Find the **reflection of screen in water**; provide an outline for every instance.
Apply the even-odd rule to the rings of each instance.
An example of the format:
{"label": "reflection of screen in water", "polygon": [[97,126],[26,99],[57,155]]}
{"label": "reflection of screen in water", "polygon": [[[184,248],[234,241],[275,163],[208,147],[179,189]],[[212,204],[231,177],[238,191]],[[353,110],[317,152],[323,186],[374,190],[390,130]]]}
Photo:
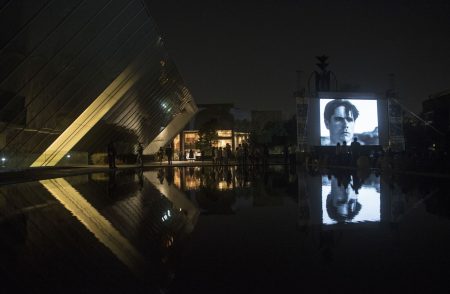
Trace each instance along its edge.
{"label": "reflection of screen in water", "polygon": [[353,181],[350,181],[347,190],[343,186],[339,186],[337,179],[333,176],[330,181],[327,176],[323,176],[322,181],[322,223],[325,224],[348,223],[369,222],[375,222],[380,221],[380,199],[379,178],[372,176],[358,189],[358,194],[352,189]]}
{"label": "reflection of screen in water", "polygon": [[[377,104],[377,100],[369,99],[366,100],[362,99],[345,99],[353,104],[359,112],[359,115],[355,122],[354,127],[354,136],[358,137],[358,141],[363,145],[379,145],[378,122]],[[320,99],[320,127],[321,145],[330,145],[330,133],[325,124],[324,119],[324,112],[326,104],[335,99]]]}

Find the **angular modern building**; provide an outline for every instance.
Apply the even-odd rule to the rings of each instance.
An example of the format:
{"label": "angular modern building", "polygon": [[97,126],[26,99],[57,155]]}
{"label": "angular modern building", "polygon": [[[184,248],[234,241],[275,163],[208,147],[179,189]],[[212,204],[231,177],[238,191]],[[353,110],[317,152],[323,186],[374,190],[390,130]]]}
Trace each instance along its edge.
{"label": "angular modern building", "polygon": [[38,0],[16,0],[12,1],[0,1],[0,152],[3,166],[12,168],[72,164],[100,163],[109,143],[113,141],[119,155],[131,155],[139,141],[144,147],[144,154],[152,154],[178,134],[197,111],[197,106],[173,62],[165,51],[161,37],[144,1],[134,0],[102,0],[90,1],[74,0],[60,1]]}

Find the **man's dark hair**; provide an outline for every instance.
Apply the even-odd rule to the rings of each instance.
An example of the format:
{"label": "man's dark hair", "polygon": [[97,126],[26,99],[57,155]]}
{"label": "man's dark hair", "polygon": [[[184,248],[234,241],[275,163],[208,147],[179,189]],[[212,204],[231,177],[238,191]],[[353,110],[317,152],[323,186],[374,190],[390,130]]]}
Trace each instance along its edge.
{"label": "man's dark hair", "polygon": [[359,111],[357,109],[350,101],[341,99],[334,99],[326,104],[324,112],[324,118],[325,122],[330,120],[332,115],[333,115],[335,109],[340,106],[344,106],[345,108],[346,113],[350,111],[351,111],[354,119],[355,120],[357,119],[359,115]]}
{"label": "man's dark hair", "polygon": [[352,201],[353,201],[355,205],[353,209],[351,207],[351,203],[347,203],[342,205],[347,205],[349,209],[349,213],[347,215],[343,215],[339,213],[337,208],[333,204],[333,198],[331,194],[331,193],[327,195],[326,202],[326,207],[328,215],[331,219],[339,223],[343,223],[344,222],[353,220],[354,217],[359,214],[360,210],[361,210],[362,206],[358,201],[357,199],[351,200]]}

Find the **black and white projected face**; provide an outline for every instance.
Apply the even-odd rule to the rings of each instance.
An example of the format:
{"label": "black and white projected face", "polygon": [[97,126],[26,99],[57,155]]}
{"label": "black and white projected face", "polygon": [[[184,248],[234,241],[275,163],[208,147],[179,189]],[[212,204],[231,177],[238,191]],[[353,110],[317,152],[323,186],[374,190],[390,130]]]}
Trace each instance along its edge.
{"label": "black and white projected face", "polygon": [[349,99],[320,99],[320,133],[322,146],[336,146],[338,142],[342,145],[344,141],[349,146],[355,137],[361,145],[379,145],[378,123],[377,100]]}
{"label": "black and white projected face", "polygon": [[380,221],[381,214],[380,209],[380,182],[378,177],[371,176],[362,183],[360,181],[357,176],[352,176],[348,175],[347,177],[338,177],[332,176],[330,180],[327,176],[322,176],[322,224],[329,225],[340,223],[349,223],[376,222]]}

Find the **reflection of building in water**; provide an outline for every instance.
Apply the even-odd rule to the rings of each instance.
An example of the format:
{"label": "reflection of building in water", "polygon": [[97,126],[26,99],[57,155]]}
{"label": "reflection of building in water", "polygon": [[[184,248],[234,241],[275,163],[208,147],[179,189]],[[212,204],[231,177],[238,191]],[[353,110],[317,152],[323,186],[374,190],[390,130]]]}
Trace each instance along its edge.
{"label": "reflection of building in water", "polygon": [[184,184],[183,186],[185,190],[195,190],[200,188],[201,184],[201,179],[199,175],[198,174],[200,170],[200,167],[188,167],[190,168],[185,168],[181,169],[184,180],[183,182]]}
{"label": "reflection of building in water", "polygon": [[[186,231],[190,232],[194,227],[197,221],[199,213],[198,209],[195,206],[185,195],[180,188],[176,186],[165,181],[161,183],[158,178],[158,173],[155,171],[144,171],[144,177],[165,197],[171,202],[175,211],[180,211],[186,215],[188,221],[186,227]],[[180,173],[178,168],[174,168],[174,182],[180,181],[179,182],[183,183],[182,177],[177,180],[176,177],[180,177]]]}
{"label": "reflection of building in water", "polygon": [[[119,192],[112,195],[108,192],[110,174],[73,176],[72,177],[46,180],[38,182],[0,187],[0,231],[2,238],[0,256],[4,266],[13,270],[19,281],[27,280],[27,275],[32,275],[45,282],[58,279],[61,284],[69,280],[71,285],[95,272],[97,285],[114,279],[124,284],[131,280],[136,284],[136,279],[132,276],[131,272],[141,275],[145,259],[146,269],[161,273],[160,267],[166,268],[173,255],[172,247],[193,229],[192,219],[186,220],[193,214],[185,213],[184,208],[189,208],[189,204],[161,195],[144,177],[142,185],[137,174],[118,172],[114,179],[116,188]],[[14,234],[8,233],[12,229]],[[7,258],[3,259],[5,253]]]}
{"label": "reflection of building in water", "polygon": [[[174,181],[176,186],[180,189],[186,191],[192,191],[204,188],[209,188],[221,190],[226,190],[233,189],[241,184],[238,182],[241,177],[235,166],[225,166],[216,168],[208,167],[190,167],[176,168],[174,174]],[[244,183],[248,186],[248,182]]]}
{"label": "reflection of building in water", "polygon": [[43,186],[90,231],[94,234],[96,238],[113,252],[115,256],[138,275],[142,267],[144,261],[141,255],[129,241],[114,226],[75,189],[65,179],[59,178],[57,179],[45,180],[39,181]]}
{"label": "reflection of building in water", "polygon": [[[281,178],[285,178],[285,174],[281,175],[267,171],[264,173],[264,177],[257,177],[254,172],[246,168],[231,166],[225,166],[223,167],[186,167],[174,168],[175,183],[179,182],[180,186],[176,186],[177,189],[189,192],[187,197],[204,213],[224,214],[233,213],[238,210],[246,207],[265,206],[275,206],[283,204],[283,197],[279,197],[281,192],[286,189],[286,185],[275,185],[274,182],[279,182]],[[165,186],[165,183],[155,183],[155,185]],[[147,176],[150,177],[150,172],[146,172]]]}

